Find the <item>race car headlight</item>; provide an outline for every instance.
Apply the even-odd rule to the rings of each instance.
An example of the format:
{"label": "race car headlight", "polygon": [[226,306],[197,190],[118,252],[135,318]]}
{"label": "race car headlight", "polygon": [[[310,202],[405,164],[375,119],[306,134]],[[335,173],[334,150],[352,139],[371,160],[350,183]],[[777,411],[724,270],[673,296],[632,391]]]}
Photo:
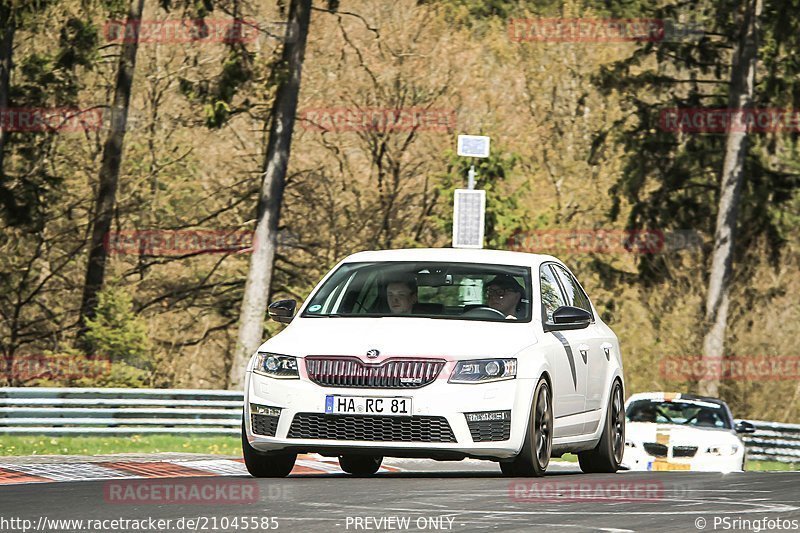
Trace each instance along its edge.
{"label": "race car headlight", "polygon": [[257,353],[253,367],[253,372],[275,378],[282,378],[286,379],[299,378],[298,366],[296,357],[270,353]]}
{"label": "race car headlight", "polygon": [[453,371],[449,380],[450,383],[484,383],[488,382],[512,379],[516,378],[517,368],[517,359],[486,359],[484,360],[479,360],[459,361]]}
{"label": "race car headlight", "polygon": [[705,452],[711,455],[722,456],[728,456],[736,454],[739,450],[739,446],[734,444],[735,445],[724,445],[708,447]]}

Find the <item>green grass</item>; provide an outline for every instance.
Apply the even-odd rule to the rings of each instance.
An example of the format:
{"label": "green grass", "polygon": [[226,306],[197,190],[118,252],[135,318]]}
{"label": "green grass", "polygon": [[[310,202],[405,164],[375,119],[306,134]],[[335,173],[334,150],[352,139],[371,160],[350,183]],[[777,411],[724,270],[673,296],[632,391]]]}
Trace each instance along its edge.
{"label": "green grass", "polygon": [[746,468],[747,471],[779,471],[800,470],[800,463],[785,463],[774,461],[747,461]]}
{"label": "green grass", "polygon": [[133,435],[129,437],[106,437],[100,436],[82,437],[0,435],[0,456],[49,455],[92,455],[122,453],[148,453],[171,452],[235,455],[241,455],[241,441],[239,436],[198,436],[184,437],[168,435]]}

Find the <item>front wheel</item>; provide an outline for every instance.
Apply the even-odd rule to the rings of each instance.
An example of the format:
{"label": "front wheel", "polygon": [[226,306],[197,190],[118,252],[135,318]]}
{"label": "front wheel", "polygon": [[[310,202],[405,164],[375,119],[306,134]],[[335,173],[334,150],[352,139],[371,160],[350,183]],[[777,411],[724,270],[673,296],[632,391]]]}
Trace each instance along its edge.
{"label": "front wheel", "polygon": [[578,456],[581,469],[584,473],[613,473],[619,470],[623,457],[625,438],[625,416],[622,387],[620,381],[615,381],[612,387],[609,405],[607,409],[606,418],[601,438],[594,450],[579,453]]}
{"label": "front wheel", "polygon": [[382,463],[383,457],[381,456],[344,455],[339,457],[339,463],[342,470],[347,473],[358,476],[363,476],[375,474],[379,470]]}
{"label": "front wheel", "polygon": [[267,478],[286,477],[292,470],[295,464],[297,455],[289,453],[270,453],[260,452],[252,447],[248,442],[244,422],[243,420],[242,429],[242,448],[245,465],[248,471],[253,477],[262,478]]}
{"label": "front wheel", "polygon": [[552,447],[553,426],[552,397],[547,381],[542,377],[537,385],[534,396],[528,427],[522,449],[517,457],[512,462],[501,462],[500,466],[504,475],[517,477],[540,477],[544,475],[549,463]]}

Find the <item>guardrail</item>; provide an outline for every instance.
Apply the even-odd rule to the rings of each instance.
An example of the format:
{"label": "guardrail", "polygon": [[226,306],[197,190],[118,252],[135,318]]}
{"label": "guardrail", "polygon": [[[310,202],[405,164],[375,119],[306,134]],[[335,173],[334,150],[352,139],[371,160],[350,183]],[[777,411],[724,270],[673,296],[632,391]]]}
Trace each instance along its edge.
{"label": "guardrail", "polygon": [[[235,391],[162,389],[8,387],[0,389],[0,434],[77,435],[182,434],[207,435],[239,435],[244,394]],[[800,425],[748,420],[757,428],[755,434],[743,436],[747,449],[749,459],[788,462],[800,462]]]}
{"label": "guardrail", "polygon": [[0,389],[0,434],[77,435],[183,434],[204,435],[234,435],[240,433],[243,401],[243,393],[234,391],[157,389],[93,388],[64,388],[8,387]]}
{"label": "guardrail", "polygon": [[747,450],[748,459],[785,462],[789,463],[800,462],[800,424],[788,424],[763,421],[747,420],[756,427],[756,433],[743,436]]}

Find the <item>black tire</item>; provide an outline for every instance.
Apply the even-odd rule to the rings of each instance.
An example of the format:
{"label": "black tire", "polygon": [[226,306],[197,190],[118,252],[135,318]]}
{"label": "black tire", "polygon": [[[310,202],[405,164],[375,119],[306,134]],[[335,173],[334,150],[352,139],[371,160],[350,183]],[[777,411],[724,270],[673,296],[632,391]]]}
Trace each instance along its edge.
{"label": "black tire", "polygon": [[286,477],[292,470],[296,460],[297,454],[289,453],[260,452],[252,447],[248,442],[245,428],[243,422],[242,429],[242,446],[245,465],[248,471],[253,477],[262,478],[273,478]]}
{"label": "black tire", "polygon": [[619,470],[624,451],[625,435],[625,416],[622,387],[620,381],[615,381],[612,388],[603,431],[599,442],[593,450],[584,452],[578,453],[579,462],[581,469],[584,473],[614,473]]}
{"label": "black tire", "polygon": [[522,477],[539,477],[544,476],[549,462],[552,449],[553,426],[552,395],[547,381],[542,377],[535,389],[528,426],[522,449],[513,461],[500,463],[501,470],[505,476]]}
{"label": "black tire", "polygon": [[339,457],[339,463],[342,470],[347,473],[358,476],[365,476],[375,474],[380,468],[383,458],[382,456],[350,455],[343,455]]}

